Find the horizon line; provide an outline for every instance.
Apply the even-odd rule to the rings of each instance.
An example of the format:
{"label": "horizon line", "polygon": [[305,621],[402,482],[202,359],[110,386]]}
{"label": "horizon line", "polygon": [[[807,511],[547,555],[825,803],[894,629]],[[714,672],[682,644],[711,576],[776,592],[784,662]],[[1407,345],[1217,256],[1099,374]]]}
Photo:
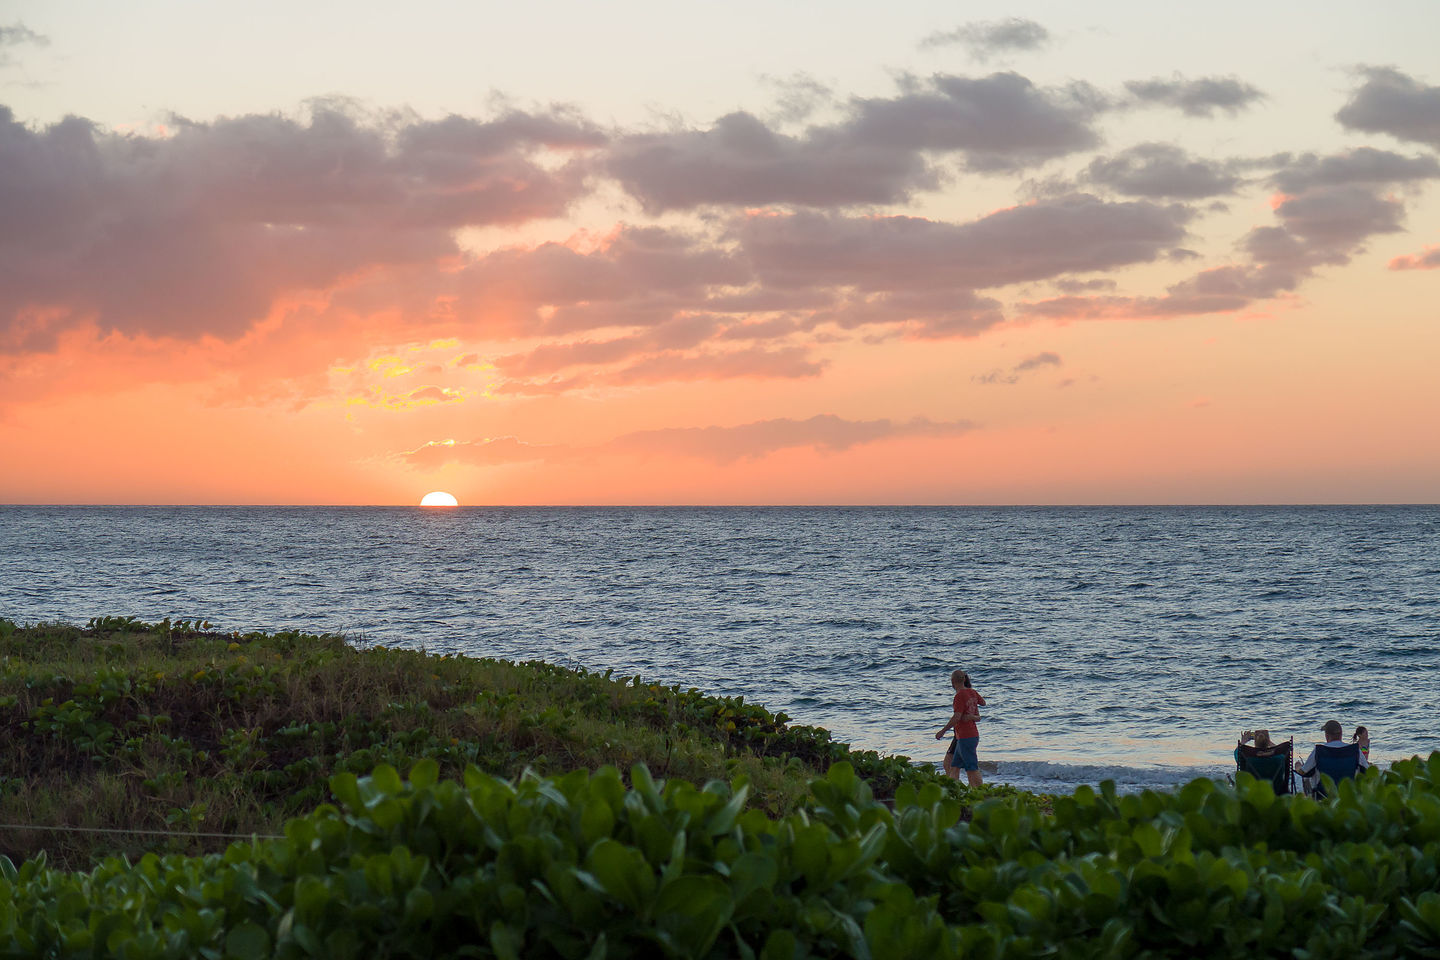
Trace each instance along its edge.
{"label": "horizon line", "polygon": [[1408,501],[1305,501],[1283,502],[1239,501],[1211,501],[1207,502],[1114,502],[894,503],[830,502],[814,503],[556,503],[536,504],[514,503],[464,503],[453,506],[422,506],[416,503],[284,503],[266,502],[244,503],[195,502],[191,503],[89,502],[61,503],[0,503],[0,509],[19,508],[203,508],[224,509],[247,508],[300,509],[414,509],[430,512],[461,509],[836,509],[934,509],[1135,508],[1140,509],[1217,507],[1289,508],[1302,507],[1440,507],[1440,502]]}

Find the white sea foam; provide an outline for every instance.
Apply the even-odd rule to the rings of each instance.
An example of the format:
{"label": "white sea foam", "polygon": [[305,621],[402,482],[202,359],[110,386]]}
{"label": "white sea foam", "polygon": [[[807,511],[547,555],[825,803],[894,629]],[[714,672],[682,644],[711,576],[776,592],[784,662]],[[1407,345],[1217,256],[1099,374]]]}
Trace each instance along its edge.
{"label": "white sea foam", "polygon": [[1120,792],[1136,792],[1147,789],[1158,790],[1176,789],[1195,779],[1208,778],[1223,781],[1229,771],[1222,767],[1152,765],[1143,767],[1106,764],[1072,763],[1030,760],[1000,760],[981,764],[988,782],[1008,784],[1031,791],[1047,793],[1069,793],[1082,784],[1097,786],[1104,781],[1113,781]]}

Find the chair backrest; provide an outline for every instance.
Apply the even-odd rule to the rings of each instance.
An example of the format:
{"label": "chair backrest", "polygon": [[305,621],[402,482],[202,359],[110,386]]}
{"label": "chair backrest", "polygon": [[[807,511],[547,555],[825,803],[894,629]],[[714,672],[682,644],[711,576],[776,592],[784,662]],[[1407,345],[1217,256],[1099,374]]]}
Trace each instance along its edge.
{"label": "chair backrest", "polygon": [[1237,749],[1237,769],[1269,784],[1277,795],[1293,793],[1293,779],[1291,773],[1293,765],[1293,739],[1264,748],[1257,748],[1249,744],[1241,744]]}
{"label": "chair backrest", "polygon": [[1323,744],[1317,744],[1315,750],[1317,774],[1328,776],[1335,781],[1355,777],[1359,771],[1360,748],[1358,743],[1352,743],[1342,746],[1334,747]]}

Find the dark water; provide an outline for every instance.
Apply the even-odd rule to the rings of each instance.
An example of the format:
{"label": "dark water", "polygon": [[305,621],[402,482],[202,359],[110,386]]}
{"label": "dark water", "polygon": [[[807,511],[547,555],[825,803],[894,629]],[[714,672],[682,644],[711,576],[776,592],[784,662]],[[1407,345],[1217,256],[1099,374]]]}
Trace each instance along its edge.
{"label": "dark water", "polygon": [[226,629],[302,628],[397,646],[583,665],[747,697],[867,747],[938,761],[934,732],[948,717],[948,671],[963,665],[989,703],[982,725],[981,756],[1000,780],[1057,790],[1110,776],[1126,784],[1165,784],[1226,770],[1237,730],[1258,725],[1307,745],[1329,717],[1370,726],[1376,761],[1436,749],[1440,693],[1440,508],[525,508],[48,508],[0,507],[0,616],[21,622],[82,621],[98,614],[206,618]]}

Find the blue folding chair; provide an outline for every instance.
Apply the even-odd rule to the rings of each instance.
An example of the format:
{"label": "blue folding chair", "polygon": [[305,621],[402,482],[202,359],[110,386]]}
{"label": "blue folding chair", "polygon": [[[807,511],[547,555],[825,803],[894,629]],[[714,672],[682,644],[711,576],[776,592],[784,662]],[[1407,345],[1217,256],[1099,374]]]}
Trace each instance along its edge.
{"label": "blue folding chair", "polygon": [[1343,746],[1334,747],[1323,744],[1316,744],[1315,749],[1316,763],[1314,784],[1310,789],[1310,795],[1316,799],[1322,799],[1326,796],[1322,778],[1327,777],[1337,785],[1341,780],[1355,778],[1360,770],[1360,747],[1358,743],[1351,743]]}
{"label": "blue folding chair", "polygon": [[1237,771],[1247,772],[1257,779],[1269,784],[1277,795],[1293,794],[1294,790],[1293,738],[1261,749],[1249,743],[1237,745],[1236,753]]}

